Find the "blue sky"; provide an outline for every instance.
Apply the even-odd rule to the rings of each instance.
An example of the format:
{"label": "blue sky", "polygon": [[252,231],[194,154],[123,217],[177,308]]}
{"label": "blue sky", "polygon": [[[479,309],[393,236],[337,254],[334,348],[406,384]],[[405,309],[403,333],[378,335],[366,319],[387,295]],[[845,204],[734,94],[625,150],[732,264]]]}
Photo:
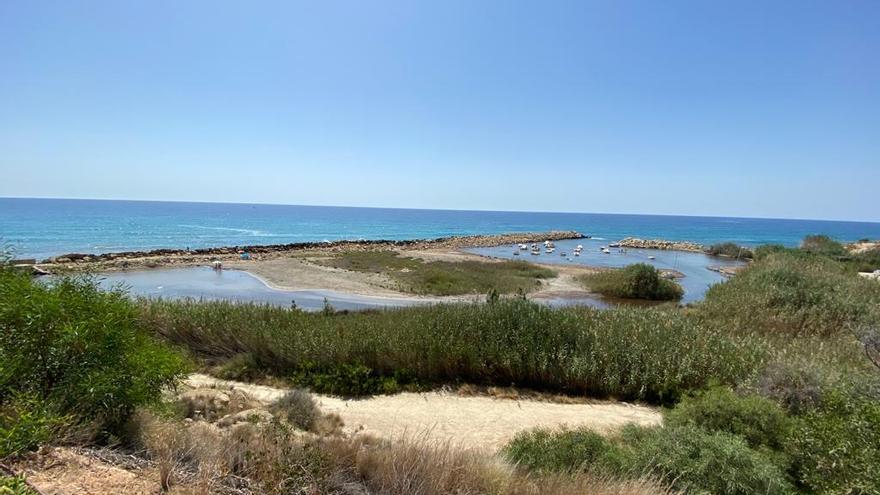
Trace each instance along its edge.
{"label": "blue sky", "polygon": [[880,1],[597,2],[444,1],[430,2],[193,2],[9,1],[0,4],[0,196],[111,198],[434,208],[644,213],[880,220]]}

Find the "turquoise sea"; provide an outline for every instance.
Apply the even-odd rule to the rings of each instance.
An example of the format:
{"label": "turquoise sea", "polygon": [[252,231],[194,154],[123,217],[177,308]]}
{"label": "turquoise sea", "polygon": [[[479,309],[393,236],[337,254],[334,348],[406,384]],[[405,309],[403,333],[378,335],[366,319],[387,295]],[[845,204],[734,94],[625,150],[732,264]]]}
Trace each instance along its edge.
{"label": "turquoise sea", "polygon": [[880,223],[802,220],[678,216],[433,210],[244,204],[48,199],[0,198],[0,243],[12,248],[16,257],[41,258],[70,252],[93,253],[150,249],[269,244],[345,239],[414,239],[458,235],[571,229],[603,239],[614,240],[629,236],[695,241],[706,244],[722,241],[731,241],[747,245],[770,243],[796,245],[806,234],[823,233],[839,239],[880,238]]}

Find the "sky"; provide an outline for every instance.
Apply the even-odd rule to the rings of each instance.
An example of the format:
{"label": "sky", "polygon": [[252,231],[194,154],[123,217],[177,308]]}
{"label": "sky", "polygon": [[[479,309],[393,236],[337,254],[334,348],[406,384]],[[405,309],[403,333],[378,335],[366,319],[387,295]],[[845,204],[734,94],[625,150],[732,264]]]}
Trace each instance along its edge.
{"label": "sky", "polygon": [[880,1],[532,1],[503,0],[258,2],[194,1],[105,2],[5,0],[0,1],[0,196],[134,199],[499,210],[679,214],[880,221]]}

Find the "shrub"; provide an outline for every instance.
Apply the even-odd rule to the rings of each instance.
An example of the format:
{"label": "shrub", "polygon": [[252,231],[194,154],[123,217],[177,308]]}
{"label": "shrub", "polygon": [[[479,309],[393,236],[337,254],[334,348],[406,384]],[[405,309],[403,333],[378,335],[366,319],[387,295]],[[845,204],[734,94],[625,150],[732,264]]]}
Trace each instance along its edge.
{"label": "shrub", "polygon": [[825,394],[820,407],[807,413],[801,420],[791,436],[789,451],[792,458],[796,480],[809,490],[819,494],[857,494],[880,493],[880,437],[880,403],[875,399],[837,390]]}
{"label": "shrub", "polygon": [[673,281],[662,278],[658,270],[651,265],[641,263],[631,265],[619,270],[610,270],[584,276],[580,279],[588,288],[603,295],[620,298],[655,300],[680,300],[683,294],[683,289]]}
{"label": "shrub", "polygon": [[710,431],[722,431],[743,437],[752,448],[765,447],[774,450],[782,449],[791,427],[791,422],[782,408],[771,400],[755,395],[740,395],[725,387],[714,387],[706,391],[685,398],[666,415],[666,424],[673,427],[694,426]]}
{"label": "shrub", "polygon": [[713,256],[724,256],[739,259],[749,259],[753,258],[753,253],[750,249],[731,242],[724,242],[726,243],[714,244],[707,249],[707,253]]}
{"label": "shrub", "polygon": [[502,450],[507,458],[524,467],[541,471],[559,471],[564,472],[585,471],[602,475],[635,479],[650,476],[681,491],[689,493],[733,494],[784,494],[793,492],[793,488],[780,467],[761,453],[750,448],[741,437],[723,431],[711,432],[692,426],[646,428],[629,425],[608,440],[586,429],[555,431],[539,430],[519,435]]}
{"label": "shrub", "polygon": [[0,405],[8,405],[16,397],[26,396],[60,414],[103,429],[119,426],[136,407],[158,401],[163,388],[174,384],[184,371],[183,360],[138,327],[137,309],[121,292],[101,292],[91,281],[83,279],[62,279],[50,285],[35,282],[29,277],[0,269]]}
{"label": "shrub", "polygon": [[0,494],[5,495],[37,495],[37,493],[31,489],[25,481],[24,476],[4,476],[0,475]]}
{"label": "shrub", "polygon": [[9,399],[0,406],[0,458],[15,456],[34,450],[40,445],[50,440],[65,426],[69,419],[62,417],[53,411],[40,399],[32,395],[20,394]]}
{"label": "shrub", "polygon": [[622,468],[631,473],[650,473],[663,482],[671,483],[673,487],[688,493],[727,494],[731,495],[772,494],[785,494],[795,492],[784,471],[776,462],[759,452],[748,447],[743,438],[723,431],[709,432],[696,426],[658,428],[648,431],[638,427],[629,427],[622,430],[621,437],[625,452],[621,457],[624,462]]}
{"label": "shrub", "polygon": [[458,304],[415,307],[373,312],[328,315],[287,311],[283,308],[218,302],[143,302],[142,322],[158,334],[207,358],[220,361],[247,352],[267,371],[279,376],[294,376],[303,385],[317,391],[343,394],[373,393],[413,383],[423,385],[461,382],[552,390],[658,401],[674,401],[681,394],[715,379],[722,383],[735,383],[753,372],[761,351],[752,346],[746,348],[678,312],[629,308],[602,310],[578,307],[555,309],[518,299],[503,299],[494,304]]}
{"label": "shrub", "polygon": [[805,251],[811,253],[831,257],[844,257],[849,254],[842,244],[825,235],[808,235],[802,240],[800,248]]}
{"label": "shrub", "polygon": [[317,420],[320,416],[320,412],[314,399],[308,392],[300,389],[294,389],[289,391],[272,405],[271,409],[275,414],[280,414],[291,424],[300,429],[308,431],[314,428]]}
{"label": "shrub", "polygon": [[706,324],[723,329],[728,332],[743,333],[828,336],[850,332],[852,328],[869,325],[880,320],[880,284],[856,276],[843,264],[824,257],[800,254],[796,252],[782,251],[761,257],[727,282],[712,286],[696,310]]}
{"label": "shrub", "polygon": [[612,446],[603,436],[587,428],[557,431],[540,428],[518,433],[502,450],[503,456],[515,464],[537,471],[575,472],[596,469],[596,465],[604,462]]}
{"label": "shrub", "polygon": [[865,272],[871,272],[880,269],[880,248],[875,248],[852,255],[852,263],[856,271]]}

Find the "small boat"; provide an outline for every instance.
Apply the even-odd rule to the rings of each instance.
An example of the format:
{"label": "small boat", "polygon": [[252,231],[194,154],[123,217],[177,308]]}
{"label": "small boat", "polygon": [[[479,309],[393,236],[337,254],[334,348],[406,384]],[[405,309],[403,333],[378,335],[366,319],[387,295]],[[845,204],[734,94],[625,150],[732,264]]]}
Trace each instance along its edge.
{"label": "small boat", "polygon": [[520,252],[518,251],[513,251],[513,255],[515,256],[519,256],[520,254]]}
{"label": "small boat", "polygon": [[561,254],[560,255],[564,257],[567,256],[566,252],[561,252]]}
{"label": "small boat", "polygon": [[580,251],[575,251],[574,254],[574,256],[580,256]]}
{"label": "small boat", "polygon": [[603,248],[602,251],[604,254],[609,254],[611,253],[610,249],[606,248]]}
{"label": "small boat", "polygon": [[577,250],[581,250],[583,249],[583,245],[579,244],[576,247]]}
{"label": "small boat", "polygon": [[518,247],[521,250],[526,250],[528,249],[528,245],[526,244],[519,244]]}
{"label": "small boat", "polygon": [[620,247],[620,244],[618,243],[610,243],[609,246],[613,248]]}
{"label": "small boat", "polygon": [[534,250],[531,250],[531,255],[540,255],[540,251],[536,249],[532,249]]}
{"label": "small boat", "polygon": [[550,247],[545,250],[545,252],[548,254],[552,254],[555,250],[554,248]]}
{"label": "small boat", "polygon": [[653,256],[648,256],[649,261],[650,260],[654,260],[656,259],[655,256],[651,255]]}

